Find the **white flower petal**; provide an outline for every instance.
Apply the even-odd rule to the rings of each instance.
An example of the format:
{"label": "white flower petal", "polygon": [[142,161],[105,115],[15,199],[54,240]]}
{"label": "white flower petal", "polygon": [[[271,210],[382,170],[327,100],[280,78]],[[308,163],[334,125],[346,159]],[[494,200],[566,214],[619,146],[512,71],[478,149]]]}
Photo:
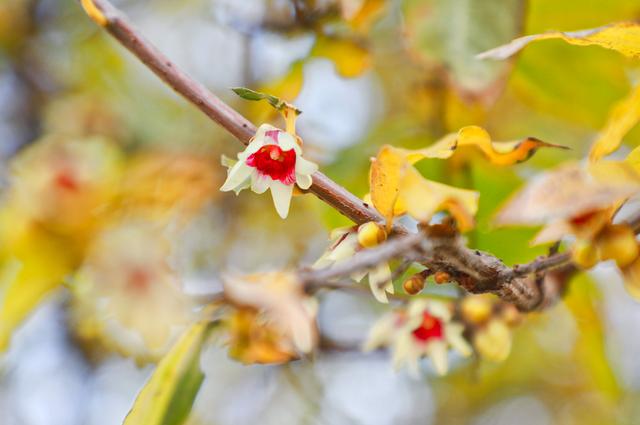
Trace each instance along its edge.
{"label": "white flower petal", "polygon": [[293,191],[293,185],[286,185],[278,181],[274,181],[270,186],[272,196],[276,210],[281,218],[286,218],[288,214],[292,195]]}
{"label": "white flower petal", "polygon": [[256,136],[243,151],[238,154],[238,161],[244,163],[248,157],[256,152],[265,145],[264,139],[258,139]]}
{"label": "white flower petal", "polygon": [[350,274],[351,279],[357,282],[360,282],[369,272],[369,271],[365,269],[366,270],[362,270],[354,272]]}
{"label": "white flower petal", "polygon": [[312,184],[313,183],[312,178],[310,175],[304,174],[300,174],[296,173],[296,183],[301,189],[305,190],[309,188]]}
{"label": "white flower petal", "polygon": [[357,238],[357,234],[353,233],[345,237],[343,241],[338,244],[330,253],[329,258],[336,262],[338,262],[349,258],[355,255],[358,243]]}
{"label": "white flower petal", "polygon": [[367,338],[363,346],[363,351],[367,352],[387,345],[392,339],[394,335],[395,328],[394,324],[396,319],[394,314],[390,313],[385,315],[376,322],[371,328]]}
{"label": "white flower petal", "polygon": [[269,131],[282,131],[272,125],[268,124],[264,124],[260,125],[257,130],[254,137],[254,140],[258,140],[264,142],[266,138],[266,133]]}
{"label": "white flower petal", "polygon": [[464,337],[463,338],[464,327],[461,323],[451,323],[446,325],[445,326],[445,338],[449,345],[451,346],[462,355],[466,357],[470,356],[472,353],[471,347]]}
{"label": "white flower petal", "polygon": [[222,191],[231,191],[242,185],[251,175],[254,170],[253,168],[246,165],[243,161],[238,161],[229,171],[226,181],[220,189]]}
{"label": "white flower petal", "polygon": [[450,321],[452,313],[448,305],[442,302],[435,300],[430,300],[427,306],[428,312],[433,316],[440,319],[445,322]]}
{"label": "white flower petal", "polygon": [[287,151],[293,149],[298,157],[301,153],[301,149],[296,140],[294,136],[286,132],[280,131],[278,135],[278,144],[283,151]]}
{"label": "white flower petal", "polygon": [[436,340],[428,342],[426,347],[426,351],[433,364],[436,371],[439,375],[443,375],[447,373],[448,367],[448,356],[447,345],[445,341],[441,340]]}
{"label": "white flower petal", "polygon": [[386,292],[392,292],[393,284],[391,278],[391,271],[388,263],[380,263],[369,271],[369,282],[370,288],[375,298],[382,303],[388,303]]}
{"label": "white flower petal", "polygon": [[295,170],[297,174],[310,175],[318,171],[318,165],[306,159],[299,155],[297,156]]}
{"label": "white flower petal", "polygon": [[272,181],[274,181],[270,177],[261,175],[259,173],[255,173],[252,178],[251,185],[251,190],[258,194],[262,194],[269,188]]}

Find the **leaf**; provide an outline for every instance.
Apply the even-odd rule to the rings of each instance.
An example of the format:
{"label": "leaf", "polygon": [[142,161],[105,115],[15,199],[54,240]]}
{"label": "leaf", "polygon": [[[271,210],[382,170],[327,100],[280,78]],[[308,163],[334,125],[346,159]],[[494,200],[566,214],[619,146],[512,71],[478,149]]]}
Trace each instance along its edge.
{"label": "leaf", "polygon": [[624,136],[640,121],[640,84],[633,89],[629,96],[616,104],[609,116],[606,124],[599,137],[592,146],[589,158],[592,161],[596,161],[618,149],[623,140]]}
{"label": "leaf", "polygon": [[478,196],[477,192],[452,187],[425,179],[411,164],[407,151],[386,145],[382,147],[378,155],[372,162],[370,177],[371,200],[376,209],[385,217],[389,229],[395,216],[407,213],[417,220],[426,222],[438,211],[447,210],[456,218],[461,231],[469,230],[473,225],[473,217],[477,211],[478,205]]}
{"label": "leaf", "polygon": [[488,132],[479,126],[468,126],[463,128],[456,134],[447,135],[427,148],[416,150],[402,150],[412,164],[424,158],[450,159],[460,146],[477,146],[494,165],[510,165],[526,161],[540,148],[545,147],[552,148],[569,149],[565,146],[550,144],[531,137],[519,141],[507,142],[493,142]]}
{"label": "leaf", "polygon": [[198,391],[203,381],[204,377],[199,365],[202,348],[215,324],[207,321],[201,321],[187,329],[165,357],[161,360],[153,374],[137,397],[123,424],[124,425],[179,425],[184,423],[189,414]]}
{"label": "leaf", "polygon": [[476,59],[475,55],[498,44],[503,43],[519,35],[524,15],[524,1],[518,0],[404,0],[402,4],[405,22],[404,28],[409,52],[420,61],[428,66],[441,68],[458,89],[476,95],[495,95],[498,91],[495,83],[501,79],[508,70],[506,64],[483,62]]}
{"label": "leaf", "polygon": [[636,58],[640,58],[640,25],[635,22],[620,22],[596,28],[570,32],[552,31],[540,34],[530,35],[518,38],[505,45],[500,46],[477,55],[477,59],[493,59],[502,60],[510,57],[524,48],[530,43],[536,41],[552,39],[561,39],[570,44],[575,45],[584,46],[595,45],[616,51],[628,57]]}
{"label": "leaf", "polygon": [[311,52],[311,56],[327,58],[335,64],[336,70],[340,75],[346,78],[353,78],[358,76],[371,67],[371,59],[368,50],[353,40],[323,36],[319,36]]}
{"label": "leaf", "polygon": [[247,88],[241,87],[236,87],[231,89],[235,93],[240,97],[246,100],[254,101],[258,101],[265,100],[273,107],[279,111],[283,111],[288,109],[294,111],[297,116],[303,112],[291,104],[275,96],[268,94],[252,90]]}
{"label": "leaf", "polygon": [[417,220],[423,222],[428,222],[437,211],[447,211],[455,218],[460,231],[465,232],[472,229],[474,225],[474,216],[478,210],[479,192],[457,188],[425,179],[415,168],[409,167],[400,185],[400,192],[398,202],[406,206],[408,214]]}
{"label": "leaf", "polygon": [[0,290],[0,352],[6,349],[14,332],[42,301],[50,293],[61,286],[65,277],[73,270],[77,261],[77,254],[67,241],[15,215],[13,211],[3,211],[0,215],[0,223],[2,238],[2,256]]}

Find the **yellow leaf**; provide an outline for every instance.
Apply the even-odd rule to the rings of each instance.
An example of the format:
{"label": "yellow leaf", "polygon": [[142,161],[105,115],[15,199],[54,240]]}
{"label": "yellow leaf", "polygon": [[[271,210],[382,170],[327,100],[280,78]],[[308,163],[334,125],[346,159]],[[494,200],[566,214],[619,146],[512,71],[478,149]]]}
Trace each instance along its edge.
{"label": "yellow leaf", "polygon": [[342,76],[348,78],[353,78],[359,76],[371,66],[371,60],[369,51],[354,41],[340,38],[318,37],[311,53],[314,57],[323,57],[329,59],[334,62],[337,72]]}
{"label": "yellow leaf", "polygon": [[478,192],[460,189],[427,180],[411,165],[411,152],[407,156],[408,151],[384,145],[372,163],[370,175],[370,181],[371,199],[374,206],[385,218],[389,230],[394,216],[407,213],[419,221],[428,221],[436,212],[444,210],[448,211],[456,218],[461,231],[466,231],[473,227],[473,217],[477,211],[478,205]]}
{"label": "yellow leaf", "polygon": [[186,420],[198,390],[204,378],[199,365],[201,351],[203,345],[206,341],[213,324],[206,321],[201,321],[187,329],[165,357],[161,360],[153,374],[137,397],[125,420],[123,425],[181,425]]}
{"label": "yellow leaf", "polygon": [[474,217],[478,208],[479,196],[478,192],[458,188],[427,180],[413,167],[408,167],[400,186],[399,202],[407,206],[407,213],[418,221],[425,222],[429,221],[433,215],[439,211],[447,211],[455,218],[460,231],[465,232],[472,229],[474,225]]}
{"label": "yellow leaf", "polygon": [[479,126],[468,126],[463,128],[456,134],[449,134],[427,148],[416,150],[403,150],[409,161],[414,163],[424,158],[441,159],[449,159],[460,146],[477,146],[494,165],[510,165],[528,160],[540,147],[549,147],[567,149],[566,147],[547,143],[532,137],[517,141],[507,142],[493,142],[488,132]]}
{"label": "yellow leaf", "polygon": [[3,211],[0,215],[0,232],[2,240],[2,281],[0,281],[0,352],[7,348],[13,333],[46,296],[61,285],[64,279],[75,267],[77,260],[77,254],[72,246],[63,239],[48,232],[39,226],[7,211]]}
{"label": "yellow leaf", "polygon": [[599,137],[592,146],[589,158],[592,161],[596,161],[618,149],[624,136],[637,124],[640,119],[640,86],[638,84],[628,97],[619,102],[613,109],[604,128]]}
{"label": "yellow leaf", "polygon": [[362,32],[366,32],[371,25],[379,16],[383,11],[385,7],[385,0],[340,0],[340,4],[343,18],[356,30]]}
{"label": "yellow leaf", "polygon": [[476,58],[483,59],[496,59],[500,60],[508,58],[521,50],[530,43],[535,41],[551,39],[561,39],[570,44],[575,45],[584,46],[595,45],[616,51],[628,57],[640,58],[640,24],[633,22],[620,22],[596,28],[570,32],[552,31],[540,34],[526,36],[515,39],[509,43],[479,54]]}
{"label": "yellow leaf", "polygon": [[398,197],[401,179],[403,178],[407,165],[406,161],[399,153],[396,149],[390,146],[383,146],[379,152],[376,158],[372,160],[370,171],[370,191],[371,201],[376,209],[380,212],[385,219],[387,224],[387,231],[390,230],[394,216],[401,215],[407,210],[398,205]]}

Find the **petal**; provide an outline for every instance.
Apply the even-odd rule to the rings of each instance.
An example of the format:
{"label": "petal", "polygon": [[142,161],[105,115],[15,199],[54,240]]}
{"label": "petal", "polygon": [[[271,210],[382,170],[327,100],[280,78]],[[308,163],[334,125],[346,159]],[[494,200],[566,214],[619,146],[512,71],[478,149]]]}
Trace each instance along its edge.
{"label": "petal", "polygon": [[220,189],[222,191],[230,191],[243,184],[244,181],[250,177],[254,169],[239,161],[229,171],[226,181]]}
{"label": "petal", "polygon": [[280,147],[283,151],[287,151],[293,149],[299,157],[301,153],[301,149],[296,140],[294,136],[286,132],[280,131],[278,135],[278,138],[277,142]]}
{"label": "petal", "polygon": [[259,173],[255,173],[253,177],[252,176],[251,189],[252,191],[258,194],[262,194],[268,189],[270,185],[273,181],[270,177],[261,175]]}
{"label": "petal", "polygon": [[391,313],[385,315],[376,322],[371,328],[367,338],[363,346],[363,351],[367,352],[387,345],[393,336],[394,330],[395,315]]}
{"label": "petal", "polygon": [[440,319],[446,322],[450,321],[452,313],[447,304],[436,300],[430,300],[429,304],[427,305],[427,309],[431,315]]}
{"label": "petal", "polygon": [[390,292],[393,285],[391,279],[391,271],[388,263],[381,263],[369,271],[369,282],[370,288],[375,298],[382,303],[388,303],[386,292]]}
{"label": "petal", "polygon": [[254,139],[260,141],[264,143],[264,142],[266,138],[266,133],[270,131],[282,131],[272,125],[266,123],[259,126],[255,134]]}
{"label": "petal", "polygon": [[309,188],[312,184],[313,183],[312,178],[310,175],[304,174],[300,174],[296,173],[296,183],[301,189],[305,190]]}
{"label": "petal", "polygon": [[297,174],[302,174],[309,175],[315,173],[318,169],[318,165],[306,159],[299,155],[296,160],[296,165],[295,170]]}
{"label": "petal", "polygon": [[248,157],[258,151],[265,144],[263,139],[258,139],[257,137],[253,139],[245,149],[245,150],[238,154],[238,161],[244,163]]}
{"label": "petal", "polygon": [[443,375],[447,373],[448,367],[448,357],[447,346],[444,341],[431,341],[427,344],[426,351],[433,364],[436,371],[439,375]]}
{"label": "petal", "polygon": [[270,186],[272,196],[276,210],[281,218],[286,218],[288,214],[292,195],[293,191],[293,185],[285,185],[278,181],[274,181]]}
{"label": "petal", "polygon": [[458,352],[465,357],[471,355],[472,351],[471,347],[463,336],[464,328],[463,324],[457,323],[451,323],[445,326],[445,338],[448,343]]}

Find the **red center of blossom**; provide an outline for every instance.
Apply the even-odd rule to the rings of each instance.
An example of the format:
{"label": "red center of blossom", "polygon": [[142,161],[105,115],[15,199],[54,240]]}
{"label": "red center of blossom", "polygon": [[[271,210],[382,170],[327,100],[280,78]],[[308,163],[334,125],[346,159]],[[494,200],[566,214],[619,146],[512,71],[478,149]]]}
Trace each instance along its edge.
{"label": "red center of blossom", "polygon": [[145,292],[151,284],[152,278],[151,274],[143,268],[136,267],[132,269],[129,273],[128,278],[128,285],[131,290],[135,292]]}
{"label": "red center of blossom", "polygon": [[443,328],[441,320],[434,317],[427,312],[423,312],[423,319],[421,324],[419,327],[412,331],[413,336],[418,340],[425,343],[432,339],[441,339],[443,336]]}
{"label": "red center of blossom", "polygon": [[295,174],[296,154],[294,150],[283,151],[278,145],[270,144],[262,147],[256,152],[249,156],[246,161],[246,164],[257,169],[260,174],[268,176],[287,185],[295,184]]}
{"label": "red center of blossom", "polygon": [[79,190],[79,184],[76,178],[72,174],[69,170],[63,170],[57,174],[54,178],[54,184],[56,188],[71,192]]}

